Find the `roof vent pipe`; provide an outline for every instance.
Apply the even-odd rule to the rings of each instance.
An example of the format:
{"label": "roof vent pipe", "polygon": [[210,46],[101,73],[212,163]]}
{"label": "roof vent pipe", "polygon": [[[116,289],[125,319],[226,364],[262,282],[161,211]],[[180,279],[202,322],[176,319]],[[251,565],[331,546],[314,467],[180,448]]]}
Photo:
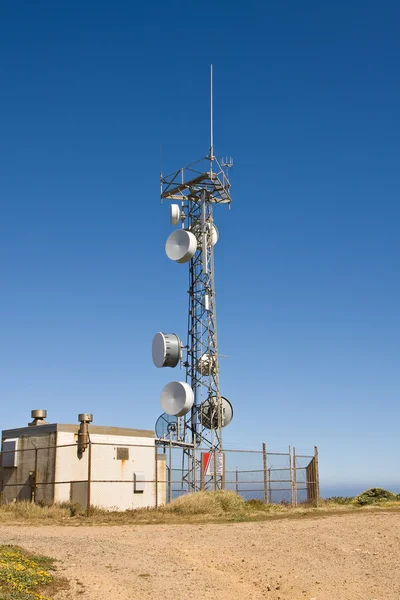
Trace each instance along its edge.
{"label": "roof vent pipe", "polygon": [[93,414],[84,413],[78,414],[78,419],[80,422],[80,427],[78,433],[78,453],[81,454],[85,451],[88,446],[90,440],[89,435],[88,425],[92,422],[93,418]]}
{"label": "roof vent pipe", "polygon": [[36,410],[32,410],[31,413],[31,417],[34,418],[32,422],[28,423],[28,426],[37,426],[46,424],[45,418],[47,417],[47,411],[45,410],[40,409]]}

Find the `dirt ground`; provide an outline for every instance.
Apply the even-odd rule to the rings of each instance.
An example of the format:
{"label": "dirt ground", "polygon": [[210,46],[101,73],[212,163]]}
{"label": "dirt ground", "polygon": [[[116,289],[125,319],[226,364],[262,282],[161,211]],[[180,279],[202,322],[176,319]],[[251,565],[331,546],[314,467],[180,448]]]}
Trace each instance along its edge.
{"label": "dirt ground", "polygon": [[59,560],[58,572],[70,581],[70,590],[58,593],[56,600],[79,599],[86,600],[205,600],[257,600],[263,598],[277,600],[400,600],[400,512],[387,513],[364,513],[317,518],[272,520],[256,523],[186,525],[39,527],[20,525],[2,525],[0,532],[0,543],[18,544],[29,550],[49,555]]}

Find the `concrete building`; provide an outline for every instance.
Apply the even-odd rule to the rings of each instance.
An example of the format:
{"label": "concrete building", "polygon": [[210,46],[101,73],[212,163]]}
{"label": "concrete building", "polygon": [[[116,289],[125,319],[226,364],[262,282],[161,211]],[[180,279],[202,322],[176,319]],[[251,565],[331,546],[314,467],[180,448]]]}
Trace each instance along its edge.
{"label": "concrete building", "polygon": [[2,456],[1,494],[3,502],[26,500],[47,503],[70,501],[80,503],[84,508],[88,505],[114,510],[134,509],[164,504],[166,500],[166,478],[165,455],[157,455],[154,431],[90,425],[91,415],[79,415],[81,424],[50,424],[45,421],[46,411],[31,411],[35,420],[26,427],[2,431]]}

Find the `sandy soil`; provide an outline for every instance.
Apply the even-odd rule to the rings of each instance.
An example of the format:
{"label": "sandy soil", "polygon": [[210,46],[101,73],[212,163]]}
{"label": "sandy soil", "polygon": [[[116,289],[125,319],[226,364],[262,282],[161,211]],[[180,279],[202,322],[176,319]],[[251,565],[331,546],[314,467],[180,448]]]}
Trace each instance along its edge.
{"label": "sandy soil", "polygon": [[204,600],[250,599],[291,600],[400,600],[400,513],[383,513],[367,513],[298,520],[287,519],[255,523],[191,525],[109,526],[78,527],[3,525],[0,531],[0,543],[14,543],[30,550],[50,555],[61,561],[57,570],[70,581],[70,591],[58,593],[57,599],[108,600]]}

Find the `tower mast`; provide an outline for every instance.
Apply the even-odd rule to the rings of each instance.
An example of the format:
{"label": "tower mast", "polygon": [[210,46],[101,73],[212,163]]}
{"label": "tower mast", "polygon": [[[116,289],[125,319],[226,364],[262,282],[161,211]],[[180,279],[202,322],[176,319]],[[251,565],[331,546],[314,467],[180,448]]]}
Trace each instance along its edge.
{"label": "tower mast", "polygon": [[[216,489],[223,486],[223,473],[217,465],[217,458],[222,455],[222,427],[230,422],[233,412],[230,402],[221,396],[219,382],[219,356],[218,352],[214,268],[214,248],[218,238],[218,231],[214,223],[213,209],[216,204],[231,204],[230,185],[227,170],[232,164],[231,160],[221,165],[214,156],[213,121],[213,78],[211,64],[210,73],[210,144],[209,155],[167,176],[161,175],[161,199],[181,203],[171,205],[171,223],[177,224],[180,220],[182,231],[174,231],[167,241],[166,252],[171,259],[181,263],[188,262],[189,272],[187,345],[181,348],[186,356],[181,358],[181,364],[186,370],[186,382],[174,382],[183,386],[186,405],[192,401],[191,409],[185,414],[176,412],[174,401],[168,390],[166,403],[161,405],[169,414],[168,420],[176,416],[176,431],[181,431],[182,463],[182,480],[187,489],[198,489],[200,479],[206,488],[212,486]],[[196,455],[199,447],[214,459],[207,473],[200,476],[201,462]],[[155,366],[176,366],[172,364],[164,364],[162,360]],[[175,216],[179,213],[178,222]]]}

